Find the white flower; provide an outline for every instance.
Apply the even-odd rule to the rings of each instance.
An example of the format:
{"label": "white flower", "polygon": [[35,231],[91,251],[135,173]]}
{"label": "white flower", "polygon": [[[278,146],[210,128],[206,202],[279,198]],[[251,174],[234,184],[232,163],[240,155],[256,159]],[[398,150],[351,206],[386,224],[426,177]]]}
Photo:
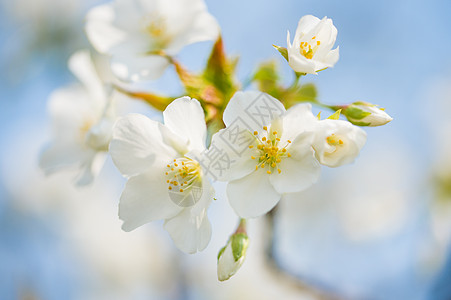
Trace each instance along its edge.
{"label": "white flower", "polygon": [[337,29],[333,24],[331,19],[325,17],[321,20],[311,15],[306,15],[300,19],[292,45],[291,42],[290,33],[287,34],[287,44],[288,60],[289,64],[293,70],[299,73],[307,73],[314,74],[318,71],[329,67],[333,67],[338,60],[339,56],[339,46],[332,51],[337,35]]}
{"label": "white flower", "polygon": [[243,233],[237,233],[232,235],[226,246],[221,249],[218,255],[217,270],[218,279],[221,281],[227,280],[235,274],[239,269],[242,265],[245,259],[249,241],[247,234]]}
{"label": "white flower", "polygon": [[113,138],[110,144],[110,153],[115,164],[124,176],[129,178],[121,197],[119,207],[119,217],[124,222],[122,228],[126,231],[130,231],[148,222],[161,219],[165,220],[164,227],[169,233],[178,248],[187,253],[193,253],[203,250],[209,242],[211,235],[211,226],[207,216],[207,209],[214,195],[214,190],[205,175],[199,163],[195,158],[205,149],[206,127],[202,108],[197,100],[183,97],[173,101],[163,113],[165,125],[138,114],[130,114],[118,120],[113,130]]}
{"label": "white flower", "polygon": [[311,105],[307,104],[296,105],[287,111],[279,101],[269,95],[259,92],[237,92],[230,101],[224,112],[224,122],[227,127],[214,135],[212,139],[212,144],[208,152],[210,158],[217,149],[223,150],[222,162],[226,158],[230,165],[221,168],[217,176],[220,180],[229,181],[227,188],[227,194],[229,202],[239,216],[243,218],[256,217],[266,213],[278,203],[283,194],[296,192],[306,189],[316,181],[320,172],[320,166],[315,157],[311,145],[314,133],[303,130],[312,122],[317,122],[311,111]]}
{"label": "white flower", "polygon": [[373,104],[364,102],[355,102],[344,109],[342,112],[347,118],[351,122],[356,125],[363,126],[368,126],[372,127],[384,125],[393,120],[385,111],[381,109],[377,106]]}
{"label": "white flower", "polygon": [[326,119],[318,122],[315,129],[315,138],[313,144],[316,157],[321,164],[331,167],[337,167],[346,164],[352,163],[358,155],[366,140],[366,133],[360,128],[346,121]]}
{"label": "white flower", "polygon": [[63,168],[74,168],[78,170],[77,179],[77,185],[85,185],[91,183],[103,165],[111,136],[111,132],[115,117],[111,103],[107,98],[106,92],[94,66],[88,51],[79,51],[72,56],[69,61],[69,67],[72,72],[82,83],[57,90],[51,95],[48,106],[53,123],[54,139],[43,151],[40,158],[40,166],[47,175]]}
{"label": "white flower", "polygon": [[112,69],[117,76],[124,80],[155,79],[161,76],[170,62],[164,57],[156,54],[162,51],[171,56],[176,54],[185,46],[199,41],[215,40],[219,34],[219,26],[213,16],[209,14],[203,0],[117,0],[112,3],[98,6],[88,12],[86,20],[86,32],[89,40],[98,51],[112,56]]}

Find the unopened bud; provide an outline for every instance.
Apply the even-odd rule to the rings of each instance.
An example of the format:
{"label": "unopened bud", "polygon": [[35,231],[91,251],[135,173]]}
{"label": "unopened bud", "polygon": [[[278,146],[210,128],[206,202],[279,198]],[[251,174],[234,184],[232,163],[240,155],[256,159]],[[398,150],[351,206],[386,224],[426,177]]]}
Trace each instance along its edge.
{"label": "unopened bud", "polygon": [[371,127],[384,125],[393,120],[384,110],[373,104],[364,102],[355,102],[346,107],[343,107],[342,114],[346,116],[349,121],[355,125],[360,126],[371,126]]}
{"label": "unopened bud", "polygon": [[245,258],[247,249],[249,242],[248,237],[246,233],[240,232],[235,234],[231,236],[226,246],[221,249],[218,254],[218,259],[217,270],[218,278],[221,282],[227,280],[237,272],[243,263]]}

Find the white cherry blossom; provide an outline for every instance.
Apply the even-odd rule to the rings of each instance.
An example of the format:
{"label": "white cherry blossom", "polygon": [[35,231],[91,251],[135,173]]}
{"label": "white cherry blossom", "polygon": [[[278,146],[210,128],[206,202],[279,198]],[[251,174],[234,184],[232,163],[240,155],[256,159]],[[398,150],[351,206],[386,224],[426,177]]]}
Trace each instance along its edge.
{"label": "white cherry blossom", "polygon": [[40,166],[47,175],[62,169],[77,169],[77,185],[86,185],[91,183],[103,165],[111,136],[111,132],[115,117],[114,108],[108,98],[104,83],[100,79],[89,52],[85,51],[79,51],[72,56],[69,61],[69,68],[82,84],[75,84],[55,91],[50,97],[48,105],[53,124],[53,141],[48,144],[42,153],[40,159]]}
{"label": "white cherry blossom", "polygon": [[336,167],[353,162],[360,152],[366,141],[366,132],[360,128],[346,121],[326,119],[327,120],[318,121],[315,131],[315,137],[313,143],[316,157],[321,164],[331,167]]}
{"label": "white cherry blossom", "polygon": [[[227,194],[230,204],[238,215],[243,218],[256,217],[264,214],[273,208],[279,201],[283,194],[297,192],[305,189],[315,183],[320,173],[320,166],[314,155],[311,144],[314,137],[313,132],[305,130],[312,127],[311,123],[317,121],[311,112],[311,104],[299,104],[286,111],[282,104],[276,99],[266,94],[259,92],[237,92],[230,101],[224,112],[224,122],[227,127],[214,135],[209,152],[219,148],[226,153],[231,165],[218,175],[219,180],[228,181]],[[261,111],[265,108],[254,101],[260,97],[265,97],[265,102],[272,112],[279,110],[280,114],[266,114],[267,118],[256,119],[253,121],[249,114],[252,105]],[[236,120],[243,120],[250,127],[236,129]],[[240,153],[235,150],[244,145],[245,149]],[[233,136],[238,133],[239,137],[228,139],[229,136]]]}
{"label": "white cherry blossom", "polygon": [[196,159],[205,148],[206,126],[202,108],[197,100],[183,97],[173,101],[163,113],[164,119],[164,125],[139,114],[130,114],[118,120],[113,130],[113,136],[110,146],[110,153],[115,164],[124,176],[129,177],[121,197],[119,207],[119,217],[124,222],[122,228],[126,231],[131,231],[142,225],[154,220],[165,219],[164,227],[169,233],[178,248],[187,253],[194,253],[202,250],[208,245],[211,235],[211,226],[207,216],[207,210],[214,196],[214,191],[200,164]]}
{"label": "white cherry blossom", "polygon": [[175,55],[185,46],[199,41],[215,40],[219,34],[219,26],[213,16],[209,13],[203,0],[115,0],[114,2],[98,6],[89,11],[86,18],[86,32],[89,40],[99,52],[111,55],[112,59],[111,63],[114,73],[123,80],[155,79],[160,77],[169,64],[168,59],[160,55],[160,51],[171,56]]}
{"label": "white cherry blossom", "polygon": [[293,43],[291,43],[290,33],[287,34],[287,42],[288,62],[292,69],[299,73],[306,73],[313,74],[326,68],[333,67],[339,58],[339,47],[332,49],[336,40],[337,30],[331,19],[325,17],[321,20],[311,15],[306,15],[300,19],[294,38]]}

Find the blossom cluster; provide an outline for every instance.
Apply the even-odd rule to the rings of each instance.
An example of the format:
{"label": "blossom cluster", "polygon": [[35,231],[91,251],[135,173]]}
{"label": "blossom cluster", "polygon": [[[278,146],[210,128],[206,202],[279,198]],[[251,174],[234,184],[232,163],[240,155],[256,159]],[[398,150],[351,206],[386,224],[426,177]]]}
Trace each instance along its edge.
{"label": "blossom cluster", "polygon": [[[213,181],[227,182],[226,192],[228,201],[240,220],[240,224],[218,256],[218,278],[226,281],[243,263],[248,243],[244,219],[258,217],[270,212],[285,195],[305,190],[319,179],[321,165],[334,168],[353,162],[366,142],[366,132],[359,126],[379,126],[391,121],[390,116],[373,104],[361,102],[345,105],[329,106],[319,102],[314,87],[299,84],[298,79],[307,74],[314,74],[334,66],[340,56],[338,47],[332,50],[338,32],[330,19],[307,15],[300,19],[293,41],[287,35],[287,48],[274,46],[281,53],[295,73],[296,80],[290,88],[284,88],[277,81],[275,68],[263,64],[253,79],[260,91],[242,91],[233,74],[235,63],[225,55],[218,23],[208,11],[203,0],[117,0],[91,9],[86,16],[86,35],[97,52],[79,51],[69,59],[69,68],[82,83],[58,90],[50,98],[49,107],[55,126],[55,138],[42,152],[40,164],[47,174],[66,167],[77,168],[77,185],[90,184],[99,171],[108,152],[118,169],[127,180],[119,202],[119,217],[123,222],[122,230],[131,231],[153,220],[164,220],[164,227],[179,249],[187,253],[194,253],[206,249],[213,231],[206,212],[215,196]],[[175,98],[156,95],[149,92],[133,92],[132,84],[137,81],[157,79],[170,65],[174,66],[187,95]],[[207,66],[201,75],[190,73],[176,61],[175,56],[184,46],[201,41],[215,41]],[[140,114],[121,115],[115,108],[113,91],[143,100],[162,112],[164,121],[158,122]],[[333,112],[326,120],[312,114],[312,103],[331,108]],[[339,120],[342,113],[349,121]]]}

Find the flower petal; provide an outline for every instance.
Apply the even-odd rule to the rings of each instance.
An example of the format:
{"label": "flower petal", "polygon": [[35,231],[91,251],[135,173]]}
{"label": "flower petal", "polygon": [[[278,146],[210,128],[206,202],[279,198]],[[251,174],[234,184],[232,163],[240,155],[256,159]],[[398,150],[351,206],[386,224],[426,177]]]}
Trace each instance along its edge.
{"label": "flower petal", "polygon": [[320,164],[316,159],[311,145],[313,137],[313,134],[309,133],[303,133],[297,137],[287,149],[291,156],[282,159],[278,166],[282,173],[274,172],[270,175],[270,182],[279,194],[298,192],[304,190],[316,182],[320,174]]}
{"label": "flower petal", "polygon": [[169,196],[168,187],[165,180],[163,168],[158,168],[144,174],[132,177],[127,182],[125,188],[121,196],[119,207],[119,218],[124,221],[122,228],[125,231],[131,231],[138,227],[151,221],[170,218],[176,215],[183,209],[172,202]]}
{"label": "flower petal", "polygon": [[204,112],[198,100],[186,96],[177,99],[168,105],[163,113],[165,125],[175,133],[181,137],[186,138],[189,140],[188,150],[196,149],[201,151],[205,149],[206,133],[206,125]]}
{"label": "flower petal", "polygon": [[82,161],[83,161],[95,154],[94,150],[87,149],[83,149],[76,144],[71,143],[67,143],[56,141],[45,147],[40,156],[39,165],[41,169],[43,169],[46,175],[49,175],[61,169],[69,167],[78,165]]}
{"label": "flower petal", "polygon": [[139,114],[130,114],[117,121],[113,129],[113,137],[109,149],[110,153],[115,164],[123,175],[130,176],[145,172],[156,164],[158,165],[165,164],[177,155],[176,151],[168,146],[163,142],[159,127],[159,123]]}
{"label": "flower petal", "polygon": [[147,55],[141,54],[137,55],[133,53],[132,54],[113,56],[111,63],[111,68],[114,74],[120,79],[124,81],[130,81],[135,82],[141,80],[154,80],[160,78],[170,64],[167,58],[159,55]]}
{"label": "flower petal", "polygon": [[240,217],[245,218],[258,217],[270,211],[280,200],[281,196],[273,187],[269,180],[269,176],[264,169],[260,169],[255,171],[243,178],[229,182],[227,188],[227,195],[231,206]]}
{"label": "flower petal", "polygon": [[220,33],[220,29],[219,25],[216,20],[207,10],[197,12],[194,17],[190,18],[190,22],[184,29],[184,33],[178,35],[166,49],[167,53],[171,54],[175,54],[181,50],[185,46],[194,43],[204,41],[212,41],[217,39]]}
{"label": "flower petal", "polygon": [[[366,132],[359,127],[353,125],[347,121],[339,120],[321,120],[315,133],[315,138],[313,142],[313,149],[314,147],[316,157],[321,164],[331,167],[337,167],[346,164],[352,163],[358,155],[366,140]],[[327,138],[334,133],[342,142],[342,144],[338,146],[328,145]]]}
{"label": "flower petal", "polygon": [[270,124],[272,120],[281,115],[285,112],[285,108],[281,102],[268,94],[257,91],[239,91],[234,94],[226,108],[223,115],[223,119],[226,126],[230,126],[234,122],[241,122],[243,128],[252,131],[257,130],[261,130],[263,126]]}
{"label": "flower petal", "polygon": [[300,37],[300,36],[310,32],[311,31],[316,27],[321,20],[318,18],[312,15],[305,15],[299,20],[296,31],[295,35],[295,39],[301,38]]}
{"label": "flower petal", "polygon": [[89,40],[96,50],[102,53],[107,53],[111,48],[120,43],[126,38],[126,33],[122,30],[114,26],[113,23],[116,17],[115,10],[113,4],[106,4],[95,7],[88,12],[86,19],[85,31]]}
{"label": "flower petal", "polygon": [[283,130],[282,132],[281,141],[283,142],[289,139],[293,141],[298,135],[306,131],[312,131],[314,127],[318,122],[317,118],[313,115],[312,111],[312,107],[310,103],[303,103],[290,107],[282,118],[283,126],[282,125]]}
{"label": "flower petal", "polygon": [[107,155],[105,152],[95,152],[89,157],[85,160],[81,162],[81,171],[77,177],[76,186],[85,186],[91,184],[94,180],[101,170],[105,162]]}
{"label": "flower petal", "polygon": [[68,66],[71,71],[83,84],[89,91],[92,96],[93,101],[101,101],[105,102],[105,98],[106,96],[104,91],[103,84],[100,79],[90,54],[89,50],[80,50],[72,55],[69,59]]}
{"label": "flower petal", "polygon": [[213,135],[211,144],[208,150],[198,159],[214,180],[229,181],[241,178],[249,174],[256,169],[257,162],[251,158],[254,157],[258,157],[257,143],[255,138],[249,131],[245,130],[240,132],[235,132],[231,127],[223,129]]}
{"label": "flower petal", "polygon": [[164,228],[168,231],[176,246],[182,251],[186,253],[195,253],[204,250],[208,244],[211,238],[211,225],[207,215],[207,210],[214,196],[214,190],[210,183],[206,179],[202,181],[203,191],[203,195],[199,202],[191,208],[186,208],[176,216],[165,221]]}

